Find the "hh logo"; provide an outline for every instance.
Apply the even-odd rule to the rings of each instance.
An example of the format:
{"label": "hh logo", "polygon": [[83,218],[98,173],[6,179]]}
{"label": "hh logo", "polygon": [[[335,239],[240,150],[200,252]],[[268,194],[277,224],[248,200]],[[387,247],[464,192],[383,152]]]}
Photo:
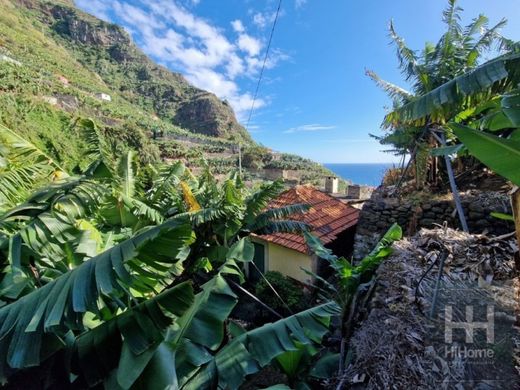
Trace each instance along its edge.
{"label": "hh logo", "polygon": [[486,329],[487,343],[490,344],[494,343],[494,307],[490,305],[487,305],[487,322],[483,322],[473,321],[473,306],[466,306],[466,322],[455,322],[452,320],[453,316],[453,307],[448,305],[445,308],[445,343],[453,343],[453,329],[465,329],[465,343],[474,343],[474,329]]}

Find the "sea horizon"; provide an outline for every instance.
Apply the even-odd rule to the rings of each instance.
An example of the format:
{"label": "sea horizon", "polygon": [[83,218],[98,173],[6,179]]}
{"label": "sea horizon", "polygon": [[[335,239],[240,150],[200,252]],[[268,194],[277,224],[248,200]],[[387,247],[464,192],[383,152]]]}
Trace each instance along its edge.
{"label": "sea horizon", "polygon": [[380,185],[385,173],[387,169],[400,164],[396,162],[381,163],[376,162],[372,163],[325,163],[321,164],[343,179],[350,181],[354,184],[373,186],[375,187]]}

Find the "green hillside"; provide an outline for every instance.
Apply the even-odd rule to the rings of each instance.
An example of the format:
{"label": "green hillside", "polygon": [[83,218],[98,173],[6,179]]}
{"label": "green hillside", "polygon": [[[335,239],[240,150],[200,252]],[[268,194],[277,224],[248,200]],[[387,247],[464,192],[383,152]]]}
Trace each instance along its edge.
{"label": "green hillside", "polygon": [[180,159],[192,167],[201,166],[204,158],[219,174],[238,164],[238,144],[242,145],[245,169],[252,168],[251,174],[255,176],[256,168],[295,169],[303,171],[302,181],[316,181],[329,172],[311,161],[288,155],[273,155],[269,150],[255,144],[246,130],[238,123],[230,106],[212,94],[190,85],[182,76],[152,62],[132,41],[127,33],[119,26],[102,21],[75,8],[71,1],[18,0],[13,2],[0,0],[0,122],[28,139],[53,157],[65,168],[70,170],[80,165],[86,145],[81,132],[74,124],[77,118],[92,118],[116,154],[130,147],[138,151],[141,162],[146,163],[166,159]]}

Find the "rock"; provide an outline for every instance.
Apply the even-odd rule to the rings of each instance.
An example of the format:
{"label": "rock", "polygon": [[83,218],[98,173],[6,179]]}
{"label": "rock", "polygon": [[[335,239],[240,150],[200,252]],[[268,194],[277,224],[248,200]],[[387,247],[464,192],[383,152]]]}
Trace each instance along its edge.
{"label": "rock", "polygon": [[471,219],[476,220],[483,219],[485,217],[484,214],[483,214],[479,212],[471,211],[468,213],[468,217]]}
{"label": "rock", "polygon": [[430,226],[437,221],[427,218],[423,218],[425,219],[421,219],[419,223],[420,223],[421,226],[425,226],[426,227]]}
{"label": "rock", "polygon": [[432,205],[428,203],[424,203],[426,204],[421,205],[422,210],[430,210],[432,207]]}
{"label": "rock", "polygon": [[471,203],[468,208],[472,211],[483,213],[484,211],[483,207],[480,204],[476,203]]}
{"label": "rock", "polygon": [[383,229],[389,227],[389,224],[385,221],[378,221],[376,224],[377,227]]}
{"label": "rock", "polygon": [[475,225],[478,227],[489,227],[489,221],[488,221],[485,219],[481,219],[477,221],[476,221]]}

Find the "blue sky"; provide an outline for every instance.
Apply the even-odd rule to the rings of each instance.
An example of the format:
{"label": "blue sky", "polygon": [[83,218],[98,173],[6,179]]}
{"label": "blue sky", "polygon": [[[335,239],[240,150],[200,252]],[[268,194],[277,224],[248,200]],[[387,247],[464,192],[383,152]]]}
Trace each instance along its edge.
{"label": "blue sky", "polygon": [[[421,49],[426,41],[436,42],[443,31],[441,13],[447,2],[440,0],[283,0],[281,12],[255,110],[249,128],[255,140],[275,150],[294,153],[322,162],[395,162],[393,155],[381,152],[382,146],[369,137],[369,133],[377,134],[389,100],[364,74],[366,68],[376,71],[382,78],[405,87],[387,33],[388,22],[393,19],[398,32],[412,48]],[[75,0],[78,7],[101,18],[124,26],[144,52],[157,62],[185,75],[190,82],[229,101],[241,122],[246,122],[278,0]],[[488,15],[492,26],[503,17],[519,16],[520,0],[460,0],[466,22],[482,13]],[[520,41],[520,25],[512,20],[503,30],[503,35]]]}

